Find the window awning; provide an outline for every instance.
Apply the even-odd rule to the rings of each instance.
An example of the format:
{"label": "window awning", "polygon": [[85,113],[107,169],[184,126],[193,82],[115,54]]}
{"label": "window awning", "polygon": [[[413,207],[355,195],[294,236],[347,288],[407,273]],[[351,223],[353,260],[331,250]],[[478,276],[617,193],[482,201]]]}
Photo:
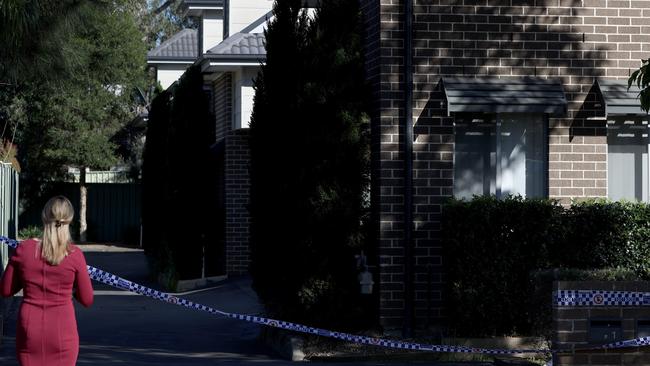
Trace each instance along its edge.
{"label": "window awning", "polygon": [[641,104],[639,98],[640,89],[636,85],[632,85],[629,90],[627,80],[597,79],[595,83],[599,89],[605,104],[605,111],[607,116],[618,115],[627,115],[648,116],[647,112],[641,109]]}
{"label": "window awning", "polygon": [[567,104],[563,89],[559,80],[552,80],[534,77],[529,77],[505,79],[500,79],[492,77],[479,77],[475,78],[463,77],[443,77],[442,82],[448,105],[448,111],[449,115],[454,112],[510,113],[544,113],[556,116],[562,116],[566,114]]}

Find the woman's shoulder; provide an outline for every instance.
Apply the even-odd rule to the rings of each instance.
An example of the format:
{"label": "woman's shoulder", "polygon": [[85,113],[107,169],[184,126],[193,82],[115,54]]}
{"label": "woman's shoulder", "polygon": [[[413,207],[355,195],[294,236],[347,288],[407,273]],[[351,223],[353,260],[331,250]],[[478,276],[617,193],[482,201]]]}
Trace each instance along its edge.
{"label": "woman's shoulder", "polygon": [[16,249],[14,256],[14,260],[19,260],[17,259],[22,258],[26,255],[23,253],[29,252],[29,253],[33,252],[33,251],[38,244],[40,242],[35,238],[31,238],[29,239],[25,239],[19,242],[19,244],[17,248]]}
{"label": "woman's shoulder", "polygon": [[39,243],[40,241],[40,239],[38,238],[27,238],[29,239],[25,239],[21,241],[20,240],[20,245],[35,245]]}
{"label": "woman's shoulder", "polygon": [[83,257],[84,256],[83,251],[80,247],[71,242],[69,245],[69,252],[68,250],[69,255],[77,257],[81,256]]}
{"label": "woman's shoulder", "polygon": [[40,241],[39,239],[35,238],[28,238],[30,239],[25,239],[20,242],[17,251],[24,251],[25,249],[32,248],[38,245]]}
{"label": "woman's shoulder", "polygon": [[68,257],[72,262],[74,267],[80,268],[86,265],[86,259],[83,250],[78,246],[72,243],[71,242],[69,246]]}
{"label": "woman's shoulder", "polygon": [[68,246],[68,253],[71,254],[75,253],[78,254],[77,252],[81,252],[81,249],[76,245],[72,242],[70,242]]}

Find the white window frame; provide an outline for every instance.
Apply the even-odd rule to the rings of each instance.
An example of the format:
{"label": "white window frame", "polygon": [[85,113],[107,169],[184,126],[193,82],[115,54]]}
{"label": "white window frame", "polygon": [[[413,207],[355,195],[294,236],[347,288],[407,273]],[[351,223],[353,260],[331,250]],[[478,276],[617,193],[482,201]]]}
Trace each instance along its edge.
{"label": "white window frame", "polygon": [[[644,116],[617,116],[607,118],[607,198],[613,200],[611,179],[618,178],[611,173],[611,146],[643,146],[646,150],[641,154],[645,154],[646,166],[645,165],[646,172],[645,183],[642,177],[641,200],[636,197],[632,198],[616,198],[616,200],[624,200],[650,203],[650,117]],[[629,142],[624,141],[613,143],[612,140],[630,138]]]}

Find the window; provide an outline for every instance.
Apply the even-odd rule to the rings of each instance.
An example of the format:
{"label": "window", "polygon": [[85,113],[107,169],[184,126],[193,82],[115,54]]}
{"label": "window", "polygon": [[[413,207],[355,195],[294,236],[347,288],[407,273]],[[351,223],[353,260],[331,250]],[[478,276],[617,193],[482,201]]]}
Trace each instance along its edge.
{"label": "window", "polygon": [[648,128],[647,121],[640,121],[627,120],[623,119],[608,121],[608,198],[615,200],[623,200],[648,202],[648,142]]}
{"label": "window", "polygon": [[494,195],[501,197],[512,194],[527,197],[545,197],[547,184],[547,164],[546,119],[543,114],[500,113],[500,114],[467,115],[457,114],[455,130],[456,142],[454,160],[454,195],[459,198],[470,198],[474,195]]}

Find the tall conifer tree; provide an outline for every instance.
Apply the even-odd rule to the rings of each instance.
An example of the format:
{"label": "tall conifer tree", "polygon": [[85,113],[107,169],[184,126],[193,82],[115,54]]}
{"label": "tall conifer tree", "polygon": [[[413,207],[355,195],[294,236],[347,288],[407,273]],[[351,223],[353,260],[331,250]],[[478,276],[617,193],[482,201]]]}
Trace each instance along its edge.
{"label": "tall conifer tree", "polygon": [[251,127],[252,181],[252,271],[255,288],[267,307],[274,315],[321,325],[358,326],[363,318],[354,258],[364,247],[368,181],[368,144],[367,89],[365,85],[360,13],[356,1],[333,0],[324,2],[312,20],[301,9],[302,1],[276,1],[273,18],[266,33],[267,60],[256,82],[255,102]]}

